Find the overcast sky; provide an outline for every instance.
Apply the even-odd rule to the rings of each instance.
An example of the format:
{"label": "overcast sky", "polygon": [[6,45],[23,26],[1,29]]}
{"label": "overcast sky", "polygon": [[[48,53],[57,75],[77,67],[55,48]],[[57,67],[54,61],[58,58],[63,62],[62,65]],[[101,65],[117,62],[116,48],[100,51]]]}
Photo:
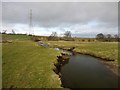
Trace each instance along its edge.
{"label": "overcast sky", "polygon": [[[2,19],[3,29],[7,29],[9,33],[13,29],[14,29],[16,33],[33,33],[36,35],[48,35],[48,36],[53,32],[57,32],[60,36],[64,34],[65,31],[71,31],[72,35],[72,36],[85,37],[93,37],[98,33],[113,34],[117,34],[118,32],[118,3],[116,2],[92,2],[48,2],[2,2]],[[32,20],[33,26],[31,31],[29,28],[29,20],[30,14],[29,16],[30,10],[31,8],[32,10]]]}

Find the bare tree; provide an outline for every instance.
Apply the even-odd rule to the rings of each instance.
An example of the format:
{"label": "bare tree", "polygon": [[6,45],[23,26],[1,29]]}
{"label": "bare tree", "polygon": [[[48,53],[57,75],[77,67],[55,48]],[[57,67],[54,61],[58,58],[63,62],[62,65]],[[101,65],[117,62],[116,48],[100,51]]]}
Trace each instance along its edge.
{"label": "bare tree", "polygon": [[48,40],[53,40],[54,41],[58,40],[57,33],[58,32],[52,32],[52,33],[48,38]]}
{"label": "bare tree", "polygon": [[53,37],[57,37],[57,32],[51,32],[53,33],[49,36]]}
{"label": "bare tree", "polygon": [[71,38],[71,32],[70,31],[66,31],[64,34],[64,37]]}
{"label": "bare tree", "polygon": [[64,34],[63,40],[64,39],[66,41],[74,41],[74,38],[72,38],[71,33],[70,31],[66,31]]}
{"label": "bare tree", "polygon": [[3,30],[2,34],[6,34],[7,30]]}
{"label": "bare tree", "polygon": [[15,32],[12,28],[12,34],[15,34]]}

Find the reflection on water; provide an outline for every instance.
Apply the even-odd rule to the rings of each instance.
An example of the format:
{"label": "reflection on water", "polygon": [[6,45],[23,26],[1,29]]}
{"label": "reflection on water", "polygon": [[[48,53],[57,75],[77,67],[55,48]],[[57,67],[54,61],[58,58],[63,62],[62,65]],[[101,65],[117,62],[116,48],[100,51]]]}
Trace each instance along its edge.
{"label": "reflection on water", "polygon": [[106,67],[102,62],[101,64],[101,61],[96,58],[90,56],[82,55],[74,55],[76,56],[71,56],[68,64],[64,65],[61,70],[61,74],[62,74],[61,78],[62,84],[63,87],[74,88],[117,88],[118,86],[118,79],[116,75],[114,74],[107,68]]}

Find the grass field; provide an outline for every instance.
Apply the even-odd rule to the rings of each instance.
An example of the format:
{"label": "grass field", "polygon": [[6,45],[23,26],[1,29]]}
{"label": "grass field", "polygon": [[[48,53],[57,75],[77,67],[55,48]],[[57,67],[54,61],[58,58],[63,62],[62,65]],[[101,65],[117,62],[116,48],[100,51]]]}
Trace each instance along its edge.
{"label": "grass field", "polygon": [[22,35],[21,33],[20,35],[14,34],[16,35],[8,34],[2,34],[2,39],[5,40],[20,41],[21,40],[31,40],[31,36]]}
{"label": "grass field", "polygon": [[[55,50],[51,48],[47,48],[40,46],[35,42],[31,41],[31,37],[30,36],[20,35],[3,35],[3,39],[13,40],[12,41],[12,43],[3,43],[2,46],[2,62],[3,68],[2,66],[3,74],[2,80],[3,86],[4,88],[8,88],[12,86],[14,87],[21,88],[59,88],[60,86],[60,81],[58,77],[52,70],[53,66],[54,68],[53,62],[55,62],[57,58],[56,56],[60,54],[60,52]],[[75,51],[84,53],[93,54],[97,56],[99,56],[103,58],[114,59],[113,64],[116,64],[117,66],[118,56],[118,43],[116,42],[88,42],[70,41],[42,41],[45,43],[49,44],[50,47],[56,47],[69,48],[74,46],[75,48],[76,46]]]}
{"label": "grass field", "polygon": [[44,42],[47,43],[52,47],[60,47],[65,48],[76,47],[75,50],[76,52],[80,52],[84,54],[88,54],[103,58],[103,59],[107,58],[105,59],[112,60],[116,60],[112,62],[114,63],[113,64],[119,65],[118,64],[118,42],[83,42],[69,41],[48,41],[50,42],[46,41],[48,42]]}
{"label": "grass field", "polygon": [[[21,88],[56,88],[60,87],[60,82],[58,76],[52,71],[53,65],[54,67],[53,62],[57,61],[56,60],[56,56],[60,54],[59,52],[54,50],[50,48],[47,48],[36,45],[38,44],[29,40],[25,40],[27,41],[15,41],[12,43],[3,43],[2,52],[2,58],[3,68],[2,66],[3,71],[3,75],[2,80],[3,86],[4,88],[8,88],[12,86],[14,87]],[[19,38],[24,38],[20,36]]]}

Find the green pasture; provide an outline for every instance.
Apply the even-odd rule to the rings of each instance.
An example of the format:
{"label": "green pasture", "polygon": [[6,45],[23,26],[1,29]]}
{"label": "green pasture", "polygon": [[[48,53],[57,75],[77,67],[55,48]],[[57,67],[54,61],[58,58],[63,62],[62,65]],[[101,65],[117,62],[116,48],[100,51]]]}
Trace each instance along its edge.
{"label": "green pasture", "polygon": [[56,60],[56,56],[60,54],[59,52],[51,48],[47,48],[40,46],[39,47],[37,43],[30,41],[22,41],[18,42],[8,43],[3,43],[2,48],[2,66],[3,64],[2,71],[2,78],[3,88],[17,87],[18,88],[56,88],[60,87],[60,81],[58,77],[52,70],[53,66],[54,68],[53,62],[57,61]]}
{"label": "green pasture", "polygon": [[[37,42],[35,42],[31,40],[31,36],[23,35],[10,35],[2,34],[3,40],[10,40],[13,42],[9,43],[8,42],[0,44],[2,47],[2,84],[3,88],[8,88],[12,87],[16,88],[59,88],[60,86],[60,81],[57,75],[52,70],[54,66],[53,63],[56,62],[57,56],[58,55],[60,55],[60,52],[55,50],[52,48],[43,47],[38,45]],[[90,54],[96,56],[104,58],[102,59],[106,58],[109,60],[116,60],[111,62],[116,65],[117,65],[118,61],[118,42],[90,42],[72,41],[41,41],[47,44],[51,47],[69,48],[74,47],[76,52],[80,52],[86,54]]]}
{"label": "green pasture", "polygon": [[103,58],[103,59],[114,60],[116,61],[112,61],[114,62],[112,63],[117,65],[118,63],[118,42],[86,42],[72,41],[48,41],[50,42],[46,41],[45,43],[49,44],[50,47],[56,47],[68,49],[67,48],[75,47],[75,50],[73,51],[79,52],[84,54],[88,54]]}

